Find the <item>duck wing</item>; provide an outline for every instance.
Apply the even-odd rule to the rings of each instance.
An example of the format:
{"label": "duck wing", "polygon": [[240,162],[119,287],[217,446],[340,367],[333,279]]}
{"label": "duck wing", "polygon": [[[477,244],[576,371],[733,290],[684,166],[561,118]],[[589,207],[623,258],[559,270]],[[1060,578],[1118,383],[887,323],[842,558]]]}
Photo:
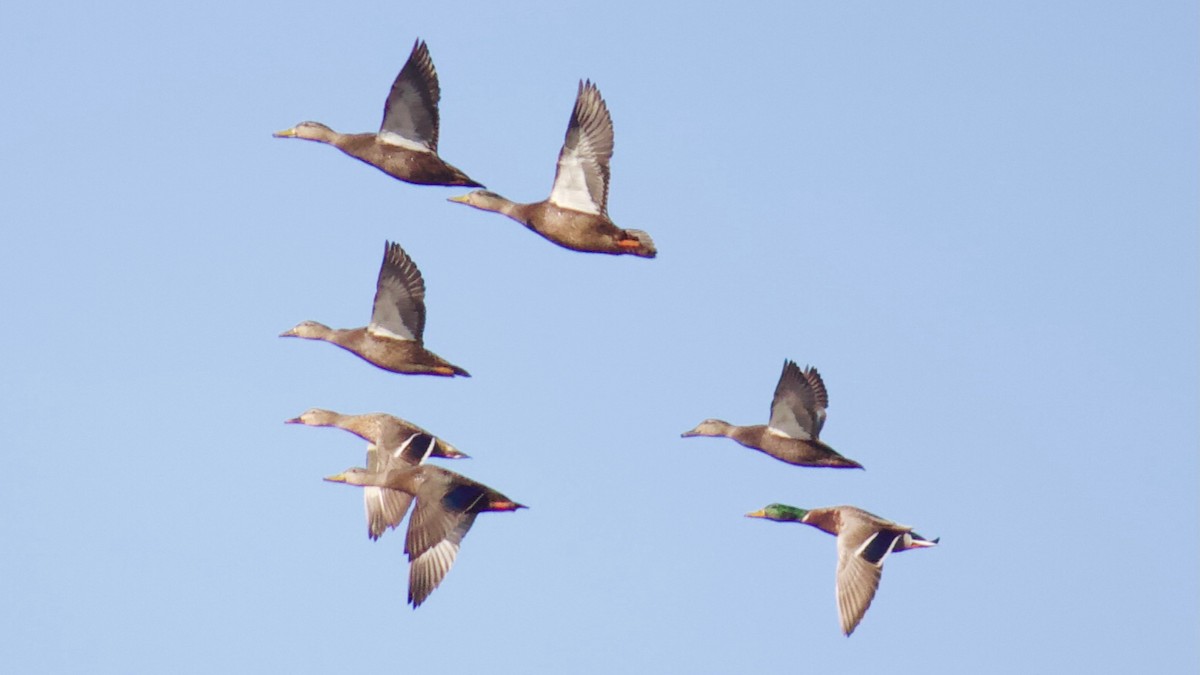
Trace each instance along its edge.
{"label": "duck wing", "polygon": [[[433,436],[423,433],[414,433],[397,445],[391,445],[381,439],[381,447],[396,449],[384,451],[374,444],[368,445],[367,468],[371,473],[388,473],[393,470],[411,468],[425,462],[437,442]],[[397,527],[402,521],[414,497],[402,490],[375,486],[364,486],[364,506],[370,539],[377,540],[387,529]]]}
{"label": "duck wing", "polygon": [[836,581],[836,593],[842,630],[847,636],[852,633],[869,607],[877,590],[884,560],[895,548],[907,530],[892,523],[871,517],[866,512],[858,513],[843,511],[841,515],[841,525],[837,536],[838,562]]}
{"label": "duck wing", "polygon": [[426,315],[424,299],[425,289],[421,273],[410,257],[397,243],[387,242],[385,246],[385,254],[379,273],[371,320],[367,330],[378,336],[422,342]]}
{"label": "duck wing", "polygon": [[562,208],[607,217],[606,205],[610,172],[609,165],[613,150],[613,128],[610,114],[596,86],[589,81],[581,81],[575,105],[558,160],[557,171],[549,198],[550,202]]}
{"label": "duck wing", "polygon": [[488,500],[489,488],[439,467],[423,466],[420,470],[426,474],[409,526],[405,549],[410,559],[409,602],[415,607],[419,606],[441,582],[455,561],[461,542],[473,524],[477,514],[473,507]]}
{"label": "duck wing", "polygon": [[828,404],[827,392],[820,376],[816,369],[811,367],[801,370],[792,360],[786,360],[772,400],[769,428],[790,437],[805,440],[817,439],[826,417],[825,409]]}
{"label": "duck wing", "polygon": [[436,154],[438,141],[440,88],[436,72],[425,42],[419,39],[415,43],[408,60],[394,81],[385,105],[383,118],[377,137],[380,142],[416,151]]}

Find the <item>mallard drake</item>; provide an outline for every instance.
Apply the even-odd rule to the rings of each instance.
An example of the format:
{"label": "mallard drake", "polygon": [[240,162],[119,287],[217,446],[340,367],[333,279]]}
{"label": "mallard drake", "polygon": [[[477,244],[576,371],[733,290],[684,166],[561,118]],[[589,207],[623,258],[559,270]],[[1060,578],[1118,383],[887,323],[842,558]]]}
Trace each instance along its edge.
{"label": "mallard drake", "polygon": [[424,300],[425,288],[420,271],[399,244],[386,241],[384,257],[378,277],[371,321],[367,327],[348,329],[334,329],[314,321],[304,321],[279,336],[322,340],[339,346],[380,368],[396,373],[469,376],[468,372],[425,349],[423,345],[423,333],[426,315]]}
{"label": "mallard drake", "polygon": [[401,491],[415,498],[416,502],[408,527],[405,547],[410,563],[408,601],[415,608],[421,605],[443,579],[455,560],[460,544],[479,513],[487,511],[513,511],[527,507],[482,484],[440,467],[420,463],[432,450],[434,443],[430,436],[422,443],[412,443],[392,451],[407,456],[415,466],[373,472],[367,469],[353,468],[324,480],[362,486],[377,486]]}
{"label": "mallard drake", "polygon": [[[434,436],[415,424],[388,414],[378,413],[348,415],[313,407],[297,417],[286,420],[285,424],[302,424],[310,426],[336,427],[350,432],[369,442],[367,453],[367,471],[379,472],[412,466],[403,453],[388,453],[379,451],[379,447],[399,448],[407,444],[424,444],[422,437],[427,436],[435,439],[435,444],[429,455],[433,457],[457,459],[470,457],[439,437]],[[364,486],[363,498],[369,537],[375,541],[389,528],[396,528],[402,520],[411,502],[411,496],[401,491],[372,486]]]}
{"label": "mallard drake", "polygon": [[776,503],[747,514],[747,517],[762,518],[780,522],[800,522],[814,527],[837,537],[838,562],[836,580],[836,593],[842,630],[847,637],[853,632],[870,605],[878,587],[883,562],[890,553],[935,546],[941,538],[928,540],[912,531],[911,527],[900,525],[853,506],[838,506],[808,510]]}
{"label": "mallard drake", "polygon": [[827,392],[818,371],[811,367],[801,370],[792,360],[786,360],[774,394],[769,425],[737,426],[718,419],[706,419],[690,431],[682,433],[682,437],[705,436],[722,436],[730,438],[746,447],[758,450],[780,460],[794,465],[839,468],[862,468],[861,464],[843,456],[818,438],[826,416],[825,410],[828,404]]}
{"label": "mallard drake", "polygon": [[493,192],[481,189],[449,200],[483,210],[501,213],[519,222],[551,242],[575,251],[611,254],[628,254],[649,258],[656,257],[656,247],[647,232],[619,228],[607,216],[607,200],[610,171],[609,165],[613,149],[613,126],[606,105],[594,83],[581,81],[575,105],[558,160],[557,170],[549,199],[529,204],[515,203]]}
{"label": "mallard drake", "polygon": [[408,60],[396,78],[386,101],[380,130],[376,133],[341,134],[318,122],[306,121],[286,130],[274,133],[275,137],[296,138],[330,144],[351,156],[373,166],[398,179],[412,184],[477,187],[483,186],[437,156],[440,88],[436,71],[425,43],[418,38]]}

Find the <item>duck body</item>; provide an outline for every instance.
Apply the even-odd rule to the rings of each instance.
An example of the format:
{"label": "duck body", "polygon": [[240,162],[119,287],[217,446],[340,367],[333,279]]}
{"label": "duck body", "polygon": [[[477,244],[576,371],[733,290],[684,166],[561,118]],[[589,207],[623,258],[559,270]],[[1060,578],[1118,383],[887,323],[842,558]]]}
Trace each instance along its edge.
{"label": "duck body", "polygon": [[[896,553],[913,549],[930,547],[939,543],[938,539],[930,540],[912,531],[913,528],[890,521],[856,506],[844,505],[807,510],[800,522],[835,536],[845,535],[852,540],[863,541],[879,532],[881,536],[881,545],[890,553]],[[862,553],[872,560],[877,559],[867,548]]]}
{"label": "duck body", "polygon": [[446,186],[483,187],[479,183],[470,178],[462,171],[446,162],[433,152],[396,145],[383,141],[378,134],[370,133],[345,134],[337,132],[322,124],[309,121],[275,135],[279,137],[294,137],[323,143],[334,146],[346,154],[374,167],[395,178],[412,184]]}
{"label": "duck body", "polygon": [[798,466],[838,468],[863,468],[861,464],[843,456],[831,447],[818,439],[807,439],[793,438],[774,431],[767,425],[737,426],[721,420],[710,419],[703,422],[692,431],[683,433],[682,437],[705,436],[718,436],[730,438],[745,447],[759,451],[781,461]]}
{"label": "duck body", "polygon": [[706,419],[690,431],[682,433],[682,437],[715,436],[731,438],[743,446],[760,451],[781,461],[800,466],[842,468],[863,468],[861,464],[842,455],[818,438],[826,416],[828,396],[823,380],[817,370],[811,367],[801,369],[791,360],[786,359],[772,400],[770,422],[765,425],[738,426],[719,419]]}
{"label": "duck body", "polygon": [[451,471],[436,466],[421,464],[412,467],[377,471],[351,469],[325,480],[363,486],[370,486],[400,491],[413,497],[416,502],[406,535],[405,551],[410,561],[408,601],[414,608],[420,606],[439,585],[453,564],[462,541],[479,513],[491,511],[515,511],[526,507],[513,501],[496,490]]}
{"label": "duck body", "polygon": [[394,81],[386,102],[379,132],[342,134],[319,122],[306,121],[286,130],[275,133],[275,137],[296,138],[329,144],[401,181],[422,185],[483,187],[460,170],[441,159],[438,154],[440,85],[437,74],[426,44],[418,38],[408,59]]}
{"label": "duck body", "polygon": [[[291,419],[284,421],[288,424],[301,424],[320,427],[336,427],[354,434],[369,442],[366,456],[368,471],[378,472],[411,467],[423,462],[426,456],[418,450],[432,441],[428,456],[453,459],[469,457],[439,437],[434,436],[415,424],[385,413],[372,413],[357,415],[348,415],[314,407]],[[369,539],[376,540],[390,528],[396,528],[403,519],[412,501],[412,496],[399,490],[373,486],[364,486],[363,494],[364,510]],[[390,452],[380,451],[380,447],[394,449]]]}
{"label": "duck body", "polygon": [[470,376],[465,370],[448,362],[423,346],[423,334],[426,317],[424,280],[415,264],[398,243],[385,242],[384,256],[377,281],[371,321],[365,328],[335,329],[314,321],[304,321],[279,336],[326,341],[347,350],[379,368],[397,373],[448,376]]}
{"label": "duck body", "polygon": [[435,436],[416,424],[387,413],[344,414],[320,408],[311,408],[295,418],[284,421],[288,424],[299,424],[318,427],[333,427],[347,431],[372,444],[388,447],[396,447],[414,434],[423,434],[431,436],[437,441],[430,454],[431,457],[455,459],[470,457],[439,436]]}
{"label": "duck body", "polygon": [[456,376],[470,377],[468,372],[425,349],[421,343],[411,340],[397,339],[373,333],[366,327],[347,329],[333,329],[313,321],[307,321],[281,334],[280,337],[297,337],[324,341],[342,348],[381,369],[400,374],[421,374],[451,377]]}
{"label": "duck body", "polygon": [[573,251],[654,258],[657,253],[653,240],[645,231],[620,229],[608,216],[607,205],[611,160],[614,140],[611,116],[596,86],[589,81],[581,81],[558,161],[555,178],[548,199],[534,203],[517,203],[490,191],[478,190],[449,200],[482,210],[501,213],[521,223],[549,241]]}
{"label": "duck body", "polygon": [[889,554],[919,548],[929,548],[938,544],[939,539],[929,540],[914,532],[912,528],[883,518],[857,507],[847,505],[806,510],[782,504],[771,504],[746,516],[782,522],[796,522],[808,525],[837,537],[838,560],[836,578],[836,594],[842,631],[847,637],[854,631],[872,602],[878,588],[883,563]]}
{"label": "duck body", "polygon": [[499,212],[520,223],[547,240],[564,248],[579,252],[618,255],[632,255],[648,258],[656,258],[657,252],[654,244],[648,233],[638,230],[628,230],[618,227],[605,215],[584,212],[562,207],[549,200],[533,203],[517,203],[488,191],[481,190],[449,200],[472,206],[481,210]]}

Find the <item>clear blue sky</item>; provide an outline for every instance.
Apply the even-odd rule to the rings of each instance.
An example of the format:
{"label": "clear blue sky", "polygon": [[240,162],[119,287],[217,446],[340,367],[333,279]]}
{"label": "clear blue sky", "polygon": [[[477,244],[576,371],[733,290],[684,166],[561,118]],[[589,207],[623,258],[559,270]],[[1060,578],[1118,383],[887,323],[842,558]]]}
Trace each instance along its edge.
{"label": "clear blue sky", "polygon": [[[469,9],[461,3],[367,3],[354,9],[297,0],[267,3],[5,4],[0,10],[0,308],[0,405],[0,661],[8,672],[697,672],[1194,672],[1199,655],[1198,365],[1198,12],[1195,2],[815,3],[530,3]],[[377,129],[386,91],[417,37],[427,39],[442,82],[441,154],[500,194],[530,202],[546,196],[579,78],[598,82],[617,129],[609,209],[617,223],[651,232],[661,252],[657,260],[582,255],[554,247],[509,220],[445,202],[461,189],[406,186],[329,148],[270,136],[308,118],[347,132]],[[366,539],[359,491],[320,478],[363,462],[363,443],[345,433],[281,423],[311,406],[399,414],[445,437],[474,458],[451,466],[532,507],[479,518],[445,582],[417,612],[406,606],[403,536]],[[475,375],[454,381],[386,374],[331,346],[275,337],[304,318],[348,328],[366,323],[384,239],[401,241],[427,279],[429,347]],[[775,500],[806,507],[852,503],[942,538],[942,546],[889,558],[877,599],[853,638],[840,636],[834,599],[834,539],[812,529],[744,519],[743,514]],[[867,467],[866,472],[798,469],[718,439],[678,438],[705,416],[762,424],[783,359],[820,367],[832,401],[822,439]]]}

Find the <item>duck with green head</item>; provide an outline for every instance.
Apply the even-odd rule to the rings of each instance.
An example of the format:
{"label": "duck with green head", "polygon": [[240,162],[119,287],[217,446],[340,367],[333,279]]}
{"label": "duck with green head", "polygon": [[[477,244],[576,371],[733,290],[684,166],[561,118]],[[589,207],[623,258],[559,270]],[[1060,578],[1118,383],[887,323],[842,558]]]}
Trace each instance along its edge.
{"label": "duck with green head", "polygon": [[341,134],[318,122],[307,121],[272,135],[282,138],[295,138],[328,144],[404,182],[423,185],[483,187],[460,170],[441,159],[437,152],[439,129],[439,110],[440,88],[437,74],[425,43],[418,38],[408,60],[396,78],[386,101],[382,123],[378,133]]}
{"label": "duck with green head", "polygon": [[731,438],[743,446],[760,451],[781,461],[800,466],[843,468],[863,468],[861,464],[843,456],[818,438],[826,416],[825,410],[828,405],[828,396],[819,372],[811,367],[801,370],[792,360],[786,360],[776,388],[771,406],[770,422],[766,425],[734,425],[719,419],[706,419],[690,431],[682,433],[681,437],[718,436]]}
{"label": "duck with green head", "polygon": [[607,215],[607,201],[610,172],[609,166],[613,150],[613,125],[607,107],[595,85],[589,81],[581,81],[572,115],[558,161],[556,176],[548,199],[534,203],[516,203],[491,191],[479,190],[449,200],[482,210],[500,213],[524,225],[547,240],[565,248],[582,252],[631,255],[648,258],[656,257],[656,248],[649,234],[640,230],[619,228]]}
{"label": "duck with green head", "polygon": [[838,561],[836,579],[836,594],[842,630],[847,637],[855,630],[871,603],[878,587],[883,563],[887,556],[894,552],[935,546],[941,538],[929,540],[913,532],[912,528],[887,520],[854,506],[836,506],[808,510],[776,503],[745,515],[780,522],[797,522],[809,525],[837,537]]}
{"label": "duck with green head", "polygon": [[[412,457],[402,452],[383,452],[380,447],[399,448],[419,441],[420,436],[428,436],[436,442],[429,457],[460,459],[470,457],[439,437],[436,437],[417,425],[389,414],[377,413],[350,415],[313,407],[295,418],[285,420],[285,424],[300,424],[317,427],[336,427],[354,434],[367,441],[367,469],[374,473],[413,466]],[[413,500],[411,496],[401,491],[375,486],[365,486],[363,493],[364,508],[369,537],[373,540],[378,539],[387,529],[398,527]]]}

